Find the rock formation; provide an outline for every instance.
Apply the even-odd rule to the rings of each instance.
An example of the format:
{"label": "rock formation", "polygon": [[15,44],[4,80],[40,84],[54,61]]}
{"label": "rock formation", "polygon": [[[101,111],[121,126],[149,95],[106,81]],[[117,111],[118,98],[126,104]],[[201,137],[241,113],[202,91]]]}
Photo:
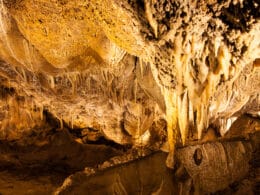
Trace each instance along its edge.
{"label": "rock formation", "polygon": [[[138,185],[147,188],[144,192],[157,194],[189,192],[195,186],[197,192],[209,193],[219,191],[228,193],[230,183],[243,182],[255,183],[256,177],[246,177],[257,169],[255,165],[250,166],[250,159],[259,163],[255,154],[260,125],[260,34],[259,1],[233,0],[186,1],[174,0],[90,0],[86,1],[80,0],[0,0],[0,138],[2,147],[0,166],[4,170],[9,170],[5,175],[26,169],[32,170],[55,167],[61,167],[57,170],[66,169],[65,175],[81,171],[86,167],[93,167],[107,163],[112,166],[132,161],[160,150],[168,153],[166,159],[164,153],[146,158],[155,164],[150,171],[158,166],[158,173],[173,174],[182,187],[175,188],[168,177],[165,182],[157,178],[153,186],[145,186],[146,181],[141,179]],[[59,182],[51,187],[51,192],[36,190],[31,193],[51,193],[57,188],[56,193],[83,193],[85,188],[92,185],[92,179],[80,182],[82,178],[93,177],[81,172],[84,176],[77,176],[65,180],[65,184],[58,188]],[[115,170],[110,177],[114,182],[108,184],[107,192],[121,194],[134,193],[132,184]],[[136,165],[129,165],[126,172],[130,174],[133,166],[143,166],[138,160]],[[183,168],[184,173],[186,179],[179,178],[177,174]],[[207,156],[206,160],[200,166],[201,156]],[[220,161],[213,158],[219,153],[222,154]],[[240,175],[235,170],[238,165],[242,168]],[[190,159],[193,154],[197,159],[194,164]],[[110,175],[104,168],[97,171]],[[9,194],[8,190],[2,192],[0,178],[0,193]],[[110,163],[111,159],[117,159],[118,163]],[[212,184],[223,179],[220,185]],[[66,181],[72,182],[67,189]],[[244,154],[248,154],[250,158],[246,159]],[[81,184],[75,185],[73,179]],[[229,165],[230,161],[238,164]],[[230,171],[225,172],[224,166]],[[215,163],[209,165],[209,160]],[[61,181],[66,177],[60,176]]]}

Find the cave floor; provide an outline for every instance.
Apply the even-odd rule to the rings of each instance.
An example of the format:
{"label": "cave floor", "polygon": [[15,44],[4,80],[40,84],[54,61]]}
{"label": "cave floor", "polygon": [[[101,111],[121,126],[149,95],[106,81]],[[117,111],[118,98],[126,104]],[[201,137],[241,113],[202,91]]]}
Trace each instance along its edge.
{"label": "cave floor", "polygon": [[[210,186],[215,190],[215,194],[235,194],[254,193],[255,183],[260,179],[256,177],[259,170],[259,131],[253,134],[249,134],[247,138],[238,138],[230,140],[220,140],[213,142],[200,143],[177,148],[176,166],[174,170],[168,169],[165,165],[165,161],[167,157],[167,153],[156,151],[150,151],[145,154],[135,154],[139,151],[131,149],[127,151],[103,144],[83,144],[76,141],[68,130],[60,130],[56,131],[52,130],[44,140],[39,136],[33,135],[33,141],[27,144],[20,142],[7,143],[1,142],[0,153],[0,194],[4,195],[9,194],[49,194],[53,193],[60,194],[157,194],[168,194],[185,193],[192,194],[205,192],[205,185],[210,185],[210,175],[215,174],[216,179],[222,180],[227,174],[232,176],[229,183],[223,180],[222,184]],[[198,148],[205,149],[208,159],[203,161],[201,165],[190,164],[189,159]],[[222,172],[221,164],[214,156],[215,154],[212,148],[219,150],[219,145],[225,149],[227,162],[224,163],[230,172]],[[194,176],[191,170],[201,170],[205,168],[201,175]],[[219,169],[219,175],[217,175],[210,169]],[[231,162],[238,165],[226,165]],[[238,166],[241,170],[235,170]],[[198,184],[198,180],[203,181]],[[239,171],[242,175],[238,174]]]}

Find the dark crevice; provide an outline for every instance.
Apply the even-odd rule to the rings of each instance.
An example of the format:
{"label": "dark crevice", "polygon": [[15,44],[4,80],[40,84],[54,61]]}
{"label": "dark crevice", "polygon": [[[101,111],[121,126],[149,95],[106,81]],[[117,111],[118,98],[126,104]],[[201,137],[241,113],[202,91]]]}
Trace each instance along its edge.
{"label": "dark crevice", "polygon": [[129,144],[125,145],[121,145],[116,143],[111,140],[107,140],[105,137],[101,137],[96,141],[87,141],[87,144],[102,145],[111,146],[111,147],[121,151],[125,152],[132,148],[132,145]]}
{"label": "dark crevice", "polygon": [[243,1],[243,5],[242,5],[239,3],[238,2],[235,6],[233,3],[230,4],[228,8],[222,8],[221,13],[222,14],[218,17],[226,24],[227,24],[230,29],[240,30],[242,32],[246,32],[250,30],[250,26],[249,22],[252,18],[256,20],[255,21],[259,19],[260,15],[259,8],[259,3],[257,0],[253,0],[251,1]]}
{"label": "dark crevice", "polygon": [[[85,140],[84,143],[84,144],[97,145],[103,145],[111,147],[117,150],[125,152],[132,148],[132,145],[128,144],[126,145],[122,145],[115,142],[111,140],[106,139],[104,136],[100,136],[97,140],[94,141],[90,140]],[[90,131],[94,132],[98,132],[99,131],[91,128],[87,128],[81,129],[80,128],[72,129],[66,124],[64,126],[68,129],[69,133],[75,138],[85,139],[84,138],[86,136],[82,135],[82,130],[87,129]]]}
{"label": "dark crevice", "polygon": [[0,87],[0,99],[5,99],[9,96],[14,96],[15,94],[15,89],[13,87],[9,87],[2,85]]}
{"label": "dark crevice", "polygon": [[60,123],[58,119],[50,112],[46,109],[45,110],[44,108],[43,113],[45,117],[46,123],[47,123],[52,127],[55,129],[58,129],[60,127]]}

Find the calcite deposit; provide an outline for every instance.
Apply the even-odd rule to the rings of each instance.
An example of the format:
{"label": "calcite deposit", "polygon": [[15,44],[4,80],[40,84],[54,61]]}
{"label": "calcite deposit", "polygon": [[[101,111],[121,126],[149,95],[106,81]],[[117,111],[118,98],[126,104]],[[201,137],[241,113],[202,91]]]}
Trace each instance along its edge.
{"label": "calcite deposit", "polygon": [[[190,164],[190,158],[180,159],[179,147],[186,147],[189,154],[195,151],[189,147],[213,142],[219,149],[225,141],[224,150],[233,151],[232,147],[239,147],[243,153],[248,151],[250,158],[254,160],[253,149],[249,149],[259,130],[260,104],[260,35],[259,0],[229,0],[190,1],[184,0],[73,0],[0,0],[0,142],[11,147],[3,153],[3,167],[31,168],[30,159],[39,167],[45,166],[40,159],[29,155],[28,151],[43,153],[57,144],[66,148],[73,145],[75,150],[61,151],[62,147],[52,154],[43,156],[44,162],[48,162],[59,153],[58,158],[47,167],[62,165],[68,168],[65,175],[107,162],[111,157],[118,156],[131,155],[136,152],[142,157],[160,150],[167,153],[167,158],[160,157],[160,170],[164,170],[165,162],[167,167],[176,170],[181,160],[184,165]],[[208,189],[200,188],[205,193],[215,192],[227,188],[229,183],[244,179],[246,172],[250,172],[249,161],[242,165],[244,171],[242,175],[236,175],[229,181],[225,181],[221,187],[212,185]],[[200,179],[205,187],[208,181],[205,175],[194,176],[195,167],[186,167],[190,180],[183,183],[184,188],[188,189]],[[163,180],[161,186],[157,186],[159,191],[150,189],[146,192],[160,194],[160,189],[170,191],[175,187],[164,189]],[[209,144],[203,153],[216,154],[218,150]],[[118,193],[128,193],[119,183],[115,183]],[[249,139],[250,144],[233,142],[228,141],[238,139]],[[236,159],[237,153],[227,153],[228,159]],[[18,156],[28,152],[28,157],[25,161]],[[226,173],[220,171],[218,178],[224,178]],[[11,151],[23,148],[20,153]],[[96,158],[92,157],[95,152],[100,155]],[[72,193],[74,188],[70,188],[66,191]],[[210,165],[204,169],[215,169]],[[75,152],[80,155],[67,155]],[[205,174],[213,174],[205,170]],[[116,175],[113,179],[118,180]]]}

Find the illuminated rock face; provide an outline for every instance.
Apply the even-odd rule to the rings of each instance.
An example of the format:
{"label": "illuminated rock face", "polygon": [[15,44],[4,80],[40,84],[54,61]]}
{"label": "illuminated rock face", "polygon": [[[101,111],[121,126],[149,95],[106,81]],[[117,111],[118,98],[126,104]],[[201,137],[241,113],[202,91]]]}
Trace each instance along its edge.
{"label": "illuminated rock face", "polygon": [[132,0],[128,1],[108,0],[71,1],[63,0],[0,0],[0,79],[1,83],[0,114],[0,139],[12,141],[28,135],[33,129],[68,128],[72,131],[81,132],[80,142],[96,141],[103,137],[123,146],[145,147],[156,150],[162,148],[170,153],[166,164],[173,168],[173,163],[175,145],[206,137],[211,133],[223,135],[227,132],[238,117],[246,113],[259,117],[260,107],[260,47],[260,34],[259,5],[258,1],[237,1],[227,0],[195,1],[165,0],[161,1],[147,0]]}

